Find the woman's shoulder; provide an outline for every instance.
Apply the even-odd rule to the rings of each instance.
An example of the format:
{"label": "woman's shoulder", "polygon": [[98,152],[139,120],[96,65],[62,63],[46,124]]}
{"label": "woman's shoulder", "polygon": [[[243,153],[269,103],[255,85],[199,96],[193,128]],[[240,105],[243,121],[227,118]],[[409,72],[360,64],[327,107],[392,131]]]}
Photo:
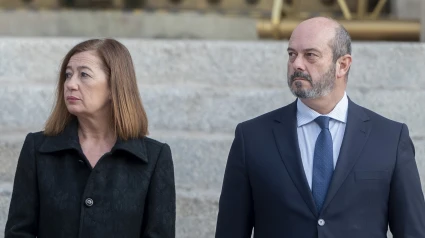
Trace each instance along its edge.
{"label": "woman's shoulder", "polygon": [[36,145],[42,144],[44,140],[45,140],[47,136],[44,133],[44,131],[36,131],[34,132],[28,132],[25,137],[25,141],[30,141],[34,143]]}
{"label": "woman's shoulder", "polygon": [[48,135],[43,131],[38,131],[34,132],[30,132],[26,135],[24,144],[32,146],[36,151],[41,152],[52,152],[57,151],[68,148],[72,148],[75,144],[76,137],[75,139],[70,135],[62,132],[57,135]]}
{"label": "woman's shoulder", "polygon": [[143,140],[147,150],[148,151],[152,153],[152,152],[156,154],[157,153],[161,153],[165,152],[167,153],[171,152],[171,149],[169,145],[165,142],[154,139],[150,137],[145,136],[144,138],[143,136]]}
{"label": "woman's shoulder", "polygon": [[24,137],[22,140],[23,144],[22,145],[22,151],[21,153],[26,151],[32,153],[36,151],[39,151],[39,149],[44,142],[46,137],[43,131],[38,131],[34,132],[28,132]]}
{"label": "woman's shoulder", "polygon": [[150,137],[144,136],[146,137],[143,137],[144,144],[149,148],[156,148],[160,149],[164,147],[169,147],[169,145],[165,142],[160,141],[157,139],[155,139]]}

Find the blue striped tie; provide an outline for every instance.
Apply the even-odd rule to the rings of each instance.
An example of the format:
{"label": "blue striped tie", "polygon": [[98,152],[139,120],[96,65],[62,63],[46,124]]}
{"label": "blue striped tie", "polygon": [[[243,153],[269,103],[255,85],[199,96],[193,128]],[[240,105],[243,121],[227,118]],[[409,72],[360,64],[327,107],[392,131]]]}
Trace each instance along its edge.
{"label": "blue striped tie", "polygon": [[332,138],[331,134],[329,130],[329,122],[330,118],[325,116],[320,116],[315,119],[315,121],[320,127],[322,129],[316,141],[314,152],[313,168],[312,191],[313,196],[318,212],[320,212],[324,203],[333,173],[333,147]]}

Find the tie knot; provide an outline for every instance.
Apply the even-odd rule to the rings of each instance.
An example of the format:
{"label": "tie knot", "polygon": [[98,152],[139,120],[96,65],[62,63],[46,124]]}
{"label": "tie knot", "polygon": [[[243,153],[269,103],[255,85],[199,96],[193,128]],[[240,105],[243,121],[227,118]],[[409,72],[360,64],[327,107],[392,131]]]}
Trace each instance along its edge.
{"label": "tie knot", "polygon": [[320,116],[316,118],[315,121],[319,126],[322,130],[325,129],[329,129],[329,125],[330,117],[324,116]]}

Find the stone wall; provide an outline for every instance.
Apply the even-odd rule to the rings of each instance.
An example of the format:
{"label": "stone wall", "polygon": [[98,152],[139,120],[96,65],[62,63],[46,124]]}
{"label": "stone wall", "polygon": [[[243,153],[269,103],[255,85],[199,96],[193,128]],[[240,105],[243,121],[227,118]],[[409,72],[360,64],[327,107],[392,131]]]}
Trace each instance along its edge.
{"label": "stone wall", "polygon": [[[286,87],[287,42],[163,41],[121,39],[132,53],[142,97],[150,120],[151,137],[166,142],[171,146],[174,158],[177,192],[177,238],[208,238],[214,236],[217,207],[226,160],[237,123],[290,103],[295,99]],[[71,47],[82,39],[68,38],[0,38],[0,164],[0,238],[4,228],[18,155],[25,135],[29,132],[41,130],[44,122],[51,109],[57,75],[61,59]],[[425,182],[425,116],[424,112],[425,92],[425,44],[367,43],[353,43],[353,65],[350,73],[348,95],[356,102],[392,119],[407,123],[416,148],[417,162]]]}

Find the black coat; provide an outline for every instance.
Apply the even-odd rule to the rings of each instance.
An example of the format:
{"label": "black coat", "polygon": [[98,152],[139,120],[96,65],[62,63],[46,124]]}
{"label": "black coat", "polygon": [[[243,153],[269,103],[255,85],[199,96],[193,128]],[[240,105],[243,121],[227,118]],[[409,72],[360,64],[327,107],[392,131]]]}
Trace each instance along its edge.
{"label": "black coat", "polygon": [[27,134],[18,162],[8,218],[5,229],[5,238],[27,238],[31,237],[48,238],[141,238],[175,238],[175,219],[176,215],[175,198],[174,170],[171,152],[169,146],[149,138],[137,139],[125,141],[118,140],[110,152],[101,157],[93,169],[84,155],[79,143],[77,130],[78,126],[76,122],[71,122],[60,135],[51,137],[45,136],[40,132]]}

